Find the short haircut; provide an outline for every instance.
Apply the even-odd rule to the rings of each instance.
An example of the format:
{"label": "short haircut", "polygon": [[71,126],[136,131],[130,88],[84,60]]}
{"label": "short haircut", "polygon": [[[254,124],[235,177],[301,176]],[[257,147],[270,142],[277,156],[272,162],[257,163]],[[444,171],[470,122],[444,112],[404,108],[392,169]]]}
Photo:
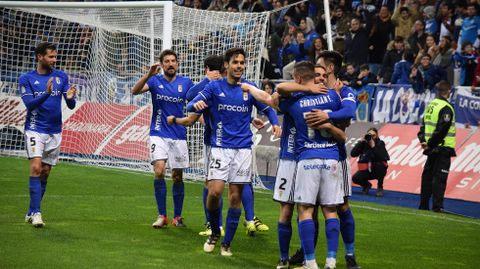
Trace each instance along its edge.
{"label": "short haircut", "polygon": [[300,76],[302,79],[307,80],[311,80],[315,78],[315,72],[314,70],[315,66],[312,62],[308,61],[303,61],[296,63],[294,67],[294,76]]}
{"label": "short haircut", "polygon": [[423,53],[421,57],[421,59],[425,57],[428,57],[430,61],[431,59],[431,55],[430,55],[427,53]]}
{"label": "short haircut", "polygon": [[163,62],[164,57],[168,55],[172,55],[175,56],[176,61],[178,58],[176,52],[172,50],[168,49],[162,51],[159,57],[159,61],[162,62]]}
{"label": "short haircut", "polygon": [[408,49],[404,51],[404,59],[409,62],[412,63],[414,62],[415,58],[415,56],[413,51],[409,49]]}
{"label": "short haircut", "polygon": [[370,69],[369,70],[369,65],[367,64],[362,64],[359,69],[361,70],[365,70],[369,71]]}
{"label": "short haircut", "polygon": [[221,56],[215,55],[211,55],[204,59],[204,67],[208,67],[210,71],[216,70],[221,71],[223,67],[223,59]]}
{"label": "short haircut", "polygon": [[461,48],[463,50],[468,46],[472,46],[473,48],[473,46],[472,42],[468,41],[466,41],[462,43]]}
{"label": "short haircut", "polygon": [[404,41],[404,37],[400,36],[396,36],[394,39],[394,42],[399,43],[403,43]]}
{"label": "short haircut", "polygon": [[323,58],[327,65],[328,64],[333,64],[334,66],[334,73],[336,77],[342,67],[343,57],[340,53],[336,51],[332,51],[324,50],[319,54],[318,58]]}
{"label": "short haircut", "polygon": [[38,44],[35,49],[35,57],[39,56],[37,55],[41,55],[43,56],[47,54],[47,50],[49,50],[56,51],[57,49],[55,45],[51,43],[47,42],[42,42]]}
{"label": "short haircut", "polygon": [[319,65],[321,64],[317,64],[313,67],[316,68],[320,68],[324,70],[326,69],[325,66]]}
{"label": "short haircut", "polygon": [[443,94],[451,90],[451,85],[448,81],[444,80],[440,80],[435,86],[439,94]]}
{"label": "short haircut", "polygon": [[410,11],[408,7],[405,6],[400,8],[400,13],[401,13],[405,11],[409,13],[410,13]]}
{"label": "short haircut", "polygon": [[246,59],[246,55],[245,52],[243,48],[231,48],[226,51],[224,55],[224,62],[230,62],[230,61],[234,56],[239,55],[243,55]]}
{"label": "short haircut", "polygon": [[372,131],[374,131],[377,135],[378,133],[378,132],[377,128],[373,127],[370,127],[367,131],[367,132]]}

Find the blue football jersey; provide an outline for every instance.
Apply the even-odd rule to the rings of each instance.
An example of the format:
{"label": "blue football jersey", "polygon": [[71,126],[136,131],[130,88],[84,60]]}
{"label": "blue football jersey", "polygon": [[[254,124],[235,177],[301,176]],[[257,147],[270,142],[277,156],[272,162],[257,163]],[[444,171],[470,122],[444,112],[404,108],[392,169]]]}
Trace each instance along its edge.
{"label": "blue football jersey", "polygon": [[329,90],[328,94],[314,95],[306,95],[297,99],[293,98],[287,103],[284,104],[280,107],[282,111],[288,111],[293,119],[296,128],[295,145],[296,156],[298,160],[319,158],[324,159],[339,159],[339,149],[336,141],[329,132],[322,130],[315,130],[308,127],[305,122],[304,115],[314,109],[319,109],[326,112],[339,110],[341,106],[341,101],[339,95],[333,90]]}
{"label": "blue football jersey", "polygon": [[466,41],[470,41],[474,45],[477,38],[480,33],[480,16],[474,16],[472,17],[468,17],[464,18],[461,28],[459,44],[462,44]]}
{"label": "blue football jersey", "polygon": [[165,79],[163,75],[156,75],[148,79],[147,83],[152,99],[153,108],[150,129],[150,135],[155,136],[180,140],[186,140],[186,127],[179,125],[168,125],[167,118],[168,116],[172,115],[176,117],[184,117],[184,110],[186,99],[186,95],[188,91],[193,85],[192,81],[189,78],[177,75],[174,81],[170,82]]}
{"label": "blue football jersey", "polygon": [[341,120],[350,119],[355,117],[356,105],[356,95],[352,89],[353,88],[351,88],[347,86],[343,86],[340,91],[340,96],[342,103],[341,109],[337,111],[332,112],[328,112],[330,120],[334,121],[337,120]]}
{"label": "blue football jersey", "polygon": [[[269,107],[255,100],[250,93],[242,92],[240,84],[232,85],[228,83],[226,78],[214,81],[211,81],[200,94],[190,102],[188,106],[188,111],[194,111],[193,104],[201,100],[206,101],[209,106],[209,123],[211,127],[210,145],[213,147],[232,148],[251,148],[253,142],[250,126],[252,109],[254,105],[259,111],[267,114],[272,125],[279,124],[276,115],[271,117],[273,110]],[[245,80],[241,81],[255,85]]]}
{"label": "blue football jersey", "polygon": [[[280,140],[280,147],[279,158],[289,160],[295,160],[295,141],[296,129],[295,124],[291,116],[285,111],[283,118],[282,130],[282,134]],[[279,102],[285,102],[283,99]]]}
{"label": "blue football jersey", "polygon": [[[68,77],[63,71],[54,69],[49,75],[38,74],[36,70],[21,75],[19,79],[19,85],[21,93],[21,97],[25,103],[28,98],[46,98],[44,102],[41,103],[33,109],[31,110],[27,108],[27,113],[25,125],[25,130],[29,130],[41,133],[50,134],[54,134],[61,133],[62,129],[62,113],[61,104],[62,94],[66,99],[66,93],[69,88],[69,82]],[[54,78],[52,82],[52,91],[50,95],[46,97],[47,82],[52,77]]]}

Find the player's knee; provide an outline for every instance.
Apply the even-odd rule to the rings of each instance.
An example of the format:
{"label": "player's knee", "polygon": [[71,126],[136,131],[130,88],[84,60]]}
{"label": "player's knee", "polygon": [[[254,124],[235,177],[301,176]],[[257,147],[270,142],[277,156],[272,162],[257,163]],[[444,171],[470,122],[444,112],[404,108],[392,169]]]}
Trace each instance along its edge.
{"label": "player's knee", "polygon": [[41,176],[42,172],[42,168],[41,164],[33,163],[30,166],[30,175],[33,176]]}
{"label": "player's knee", "polygon": [[240,193],[235,192],[231,192],[229,195],[229,199],[230,203],[233,207],[239,206],[241,203],[241,197]]}
{"label": "player's knee", "polygon": [[183,178],[183,171],[180,169],[174,169],[172,172],[172,180],[177,183],[180,182],[182,182]]}
{"label": "player's knee", "polygon": [[210,199],[220,200],[221,196],[222,196],[222,192],[217,190],[211,189],[209,189],[208,195]]}

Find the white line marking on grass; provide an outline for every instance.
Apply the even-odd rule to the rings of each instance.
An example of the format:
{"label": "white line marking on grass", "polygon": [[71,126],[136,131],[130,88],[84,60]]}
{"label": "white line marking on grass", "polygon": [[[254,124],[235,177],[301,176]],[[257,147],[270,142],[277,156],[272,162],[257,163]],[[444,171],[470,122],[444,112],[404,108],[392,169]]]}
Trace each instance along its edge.
{"label": "white line marking on grass", "polygon": [[381,208],[377,208],[369,206],[359,205],[354,205],[350,204],[351,207],[353,207],[372,210],[374,211],[378,211],[392,213],[408,215],[420,216],[424,217],[431,218],[446,220],[462,223],[480,225],[480,222],[477,222],[459,219],[446,217],[444,213],[437,213],[438,215],[425,214],[413,212],[408,212],[392,210],[385,209]]}

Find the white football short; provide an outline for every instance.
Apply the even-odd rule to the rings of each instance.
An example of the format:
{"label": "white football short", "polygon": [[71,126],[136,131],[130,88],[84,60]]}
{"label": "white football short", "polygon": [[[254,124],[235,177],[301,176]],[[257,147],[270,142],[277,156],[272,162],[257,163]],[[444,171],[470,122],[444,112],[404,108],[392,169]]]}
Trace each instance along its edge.
{"label": "white football short", "polygon": [[208,177],[208,173],[210,161],[211,147],[210,145],[205,145],[204,143],[203,152],[203,157],[204,175],[206,179]]}
{"label": "white football short", "polygon": [[26,131],[25,134],[27,154],[28,158],[31,159],[37,157],[41,157],[43,163],[51,165],[56,165],[59,157],[60,151],[60,147],[62,138],[61,133],[55,134],[46,134],[40,133],[33,131]]}
{"label": "white football short", "polygon": [[349,161],[347,159],[339,161],[339,167],[341,176],[343,179],[343,187],[344,197],[350,197],[352,193],[352,177],[351,172],[350,165]]}
{"label": "white football short", "polygon": [[186,140],[177,140],[155,136],[150,136],[150,146],[151,164],[158,160],[167,160],[167,167],[171,169],[182,168],[189,168],[189,160],[188,149]]}
{"label": "white football short", "polygon": [[295,203],[312,205],[319,204],[323,206],[335,206],[343,203],[344,201],[343,180],[341,176],[338,161],[331,159],[306,159],[298,162],[295,183],[295,194],[294,199]]}
{"label": "white football short", "polygon": [[211,147],[210,159],[208,171],[208,180],[222,180],[229,183],[235,183],[240,184],[251,183],[251,173],[252,153],[251,149],[234,149]]}
{"label": "white football short", "polygon": [[276,179],[275,183],[274,190],[273,200],[280,202],[293,204],[294,202],[295,177],[297,162],[294,160],[284,159],[280,159],[278,163]]}

